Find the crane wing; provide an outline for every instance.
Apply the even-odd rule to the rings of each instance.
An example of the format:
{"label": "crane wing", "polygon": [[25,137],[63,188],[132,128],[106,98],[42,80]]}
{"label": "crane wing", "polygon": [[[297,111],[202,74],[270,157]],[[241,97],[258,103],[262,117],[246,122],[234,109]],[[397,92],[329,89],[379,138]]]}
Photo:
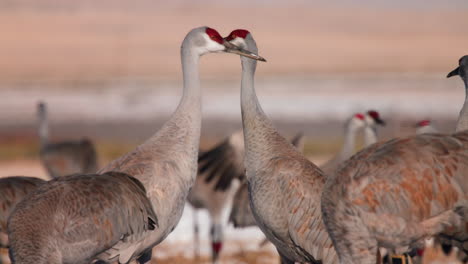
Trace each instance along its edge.
{"label": "crane wing", "polygon": [[235,178],[241,179],[245,179],[245,168],[243,163],[244,155],[244,145],[242,133],[235,133],[225,140],[208,151],[204,152],[200,152],[198,160],[198,172],[200,176],[204,177],[205,181],[208,183],[212,181],[216,181],[215,190],[223,191],[228,189]]}
{"label": "crane wing", "polygon": [[1,178],[0,181],[0,195],[0,214],[0,232],[6,232],[7,228],[7,221],[9,216],[17,204],[28,194],[34,191],[39,186],[47,181],[34,177],[14,176],[11,177]]}
{"label": "crane wing", "polygon": [[[87,243],[91,240],[98,245],[109,245],[109,249],[118,243],[136,241],[142,238],[145,233],[155,229],[158,225],[158,219],[146,194],[145,188],[138,180],[126,174],[118,172],[108,172],[101,175],[74,175],[63,178],[60,188],[65,189],[58,205],[61,215],[56,216],[67,221],[62,232],[64,238],[74,244]],[[87,205],[85,206],[70,206],[70,202]]]}
{"label": "crane wing", "polygon": [[247,227],[252,226],[256,226],[257,224],[254,217],[252,212],[248,195],[248,185],[245,181],[239,188],[236,193],[233,200],[233,204],[229,218],[229,221],[232,222],[235,228]]}
{"label": "crane wing", "polygon": [[449,212],[458,206],[466,206],[468,185],[468,132],[463,132],[452,135],[426,134],[406,138],[394,139],[383,143],[375,144],[356,154],[338,169],[336,175],[328,182],[324,199],[329,207],[334,208],[338,206],[347,209],[336,213],[342,215],[356,214],[363,215],[364,222],[374,235],[378,236],[380,242],[390,244],[413,239],[418,235],[428,233],[440,233],[441,225],[434,224],[428,225],[435,219],[441,224],[445,223],[436,219],[444,219],[444,212]]}
{"label": "crane wing", "polygon": [[322,220],[320,202],[321,190],[324,184],[325,177],[321,171],[314,165],[305,159],[303,160],[291,160],[283,164],[278,172],[278,178],[281,182],[282,189],[285,195],[284,205],[287,210],[288,218],[288,232],[291,240],[296,247],[296,251],[307,259],[314,261],[320,260],[324,263],[337,263],[337,256]]}

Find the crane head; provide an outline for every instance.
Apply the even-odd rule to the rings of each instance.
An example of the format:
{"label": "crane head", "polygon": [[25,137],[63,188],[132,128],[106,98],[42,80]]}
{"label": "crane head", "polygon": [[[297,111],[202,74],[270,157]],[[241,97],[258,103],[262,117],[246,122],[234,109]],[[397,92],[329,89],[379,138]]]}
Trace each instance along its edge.
{"label": "crane head", "polygon": [[41,101],[40,100],[37,104],[37,108],[38,112],[45,112],[46,108],[46,106],[45,102]]}
{"label": "crane head", "polygon": [[225,36],[225,40],[230,41],[232,41],[236,39],[237,38],[245,39],[250,32],[248,30],[242,29],[235,29],[237,30],[233,30],[226,38]]}
{"label": "crane head", "polygon": [[449,78],[453,76],[458,75],[463,79],[467,77],[468,77],[468,55],[465,55],[459,59],[459,67],[458,67],[449,73],[448,72],[447,78]]}
{"label": "crane head", "polygon": [[[247,46],[246,39],[250,37],[252,42],[254,40],[253,39],[249,31],[248,31],[244,29],[237,29],[233,31],[225,38],[224,37],[225,45],[231,45],[240,49],[248,49]],[[251,56],[244,56],[246,57],[257,60],[265,62],[267,61],[262,57],[252,52]],[[233,50],[228,52],[240,54]],[[255,44],[255,50],[254,50],[256,53],[256,46]]]}
{"label": "crane head", "polygon": [[193,29],[188,33],[183,42],[181,47],[182,51],[186,50],[190,50],[195,53],[201,56],[207,53],[224,52],[233,53],[255,59],[259,60],[264,59],[254,53],[238,47],[230,43],[226,42],[218,32],[214,29],[209,27],[204,26]]}
{"label": "crane head", "polygon": [[345,127],[356,129],[357,129],[361,128],[365,126],[365,115],[361,113],[356,113],[345,123]]}
{"label": "crane head", "polygon": [[373,110],[369,110],[366,115],[366,119],[367,123],[372,125],[376,124],[380,125],[385,126],[385,121],[381,119],[380,115],[377,111]]}
{"label": "crane head", "polygon": [[214,29],[209,27],[205,27],[205,38],[207,41],[206,47],[208,52],[215,52],[220,51],[237,54],[243,56],[257,60],[265,61],[263,58],[254,53],[239,47],[229,42],[224,40],[220,34]]}
{"label": "crane head", "polygon": [[214,29],[209,27],[206,27],[205,32],[207,36],[208,34],[209,39],[222,45],[223,45],[223,39],[221,35]]}
{"label": "crane head", "polygon": [[355,119],[364,121],[365,117],[362,113],[357,113],[352,117]]}
{"label": "crane head", "polygon": [[424,120],[422,120],[416,123],[416,127],[424,127],[429,126],[431,125],[431,121],[426,119]]}

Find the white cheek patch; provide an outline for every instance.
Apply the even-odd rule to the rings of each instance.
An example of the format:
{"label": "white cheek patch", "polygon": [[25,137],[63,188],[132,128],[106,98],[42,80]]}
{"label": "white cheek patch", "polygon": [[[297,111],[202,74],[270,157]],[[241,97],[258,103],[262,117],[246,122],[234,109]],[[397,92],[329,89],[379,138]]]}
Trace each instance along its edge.
{"label": "white cheek patch", "polygon": [[366,121],[364,120],[362,120],[357,118],[353,118],[351,122],[352,122],[353,126],[357,128],[362,127],[366,125]]}
{"label": "white cheek patch", "polygon": [[370,125],[374,123],[374,121],[370,116],[366,115],[365,119],[366,123]]}
{"label": "white cheek patch", "polygon": [[205,50],[204,54],[205,53],[210,52],[215,52],[224,51],[225,49],[224,45],[220,44],[217,42],[213,40],[206,34],[204,34],[203,37],[204,37],[206,41],[206,45],[203,47]]}

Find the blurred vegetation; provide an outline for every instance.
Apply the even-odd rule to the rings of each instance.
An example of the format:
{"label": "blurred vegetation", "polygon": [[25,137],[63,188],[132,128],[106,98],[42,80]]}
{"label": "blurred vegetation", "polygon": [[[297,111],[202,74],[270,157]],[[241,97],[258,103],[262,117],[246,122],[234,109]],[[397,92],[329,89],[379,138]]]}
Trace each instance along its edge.
{"label": "blurred vegetation", "polygon": [[96,143],[96,146],[100,165],[103,166],[109,162],[115,159],[132,150],[136,147],[136,146],[137,145],[126,142],[103,142],[101,141]]}
{"label": "blurred vegetation", "polygon": [[[36,139],[31,138],[23,139],[14,138],[12,139],[2,139],[0,142],[0,161],[5,161],[21,159],[35,159],[39,158],[39,144]],[[100,164],[105,164],[110,161],[134,149],[136,145],[131,143],[123,142],[112,142],[100,141],[95,143],[99,159]]]}
{"label": "blurred vegetation", "polygon": [[[0,161],[6,161],[20,159],[35,159],[39,158],[39,144],[36,138],[25,137],[27,138],[13,137],[15,138],[4,138],[0,140]],[[139,143],[120,141],[94,141],[96,146],[100,164],[103,165],[134,149]],[[304,152],[306,156],[328,156],[337,153],[340,149],[343,143],[341,138],[329,138],[331,139],[315,140],[306,140]],[[204,149],[206,149],[206,143],[202,144]],[[211,142],[207,145],[214,145]]]}
{"label": "blurred vegetation", "polygon": [[33,159],[38,158],[39,146],[38,142],[26,141],[11,140],[11,141],[6,140],[2,140],[0,144],[0,160],[5,161],[19,159]]}

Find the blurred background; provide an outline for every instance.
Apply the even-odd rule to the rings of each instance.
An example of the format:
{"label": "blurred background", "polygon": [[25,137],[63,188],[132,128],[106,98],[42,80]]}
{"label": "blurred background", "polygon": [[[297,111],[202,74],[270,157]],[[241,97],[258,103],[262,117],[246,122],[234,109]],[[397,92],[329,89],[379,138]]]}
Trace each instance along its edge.
{"label": "blurred background", "polygon": [[[359,0],[291,0],[287,1],[247,0],[228,1],[154,0],[1,0],[0,7],[0,176],[15,175],[45,176],[45,172],[38,161],[39,142],[37,136],[36,104],[41,100],[48,104],[50,132],[52,141],[86,136],[96,142],[101,165],[133,148],[156,131],[174,110],[181,96],[180,44],[187,32],[194,27],[205,25],[215,28],[224,36],[234,29],[247,28],[256,38],[260,53],[269,62],[257,64],[256,87],[260,102],[281,133],[289,137],[301,130],[307,136],[306,154],[318,164],[338,151],[341,145],[345,120],[356,112],[376,109],[388,125],[378,131],[380,139],[413,134],[415,121],[429,118],[438,129],[444,132],[452,131],[465,95],[460,78],[446,79],[445,75],[458,65],[458,59],[468,52],[468,1],[464,0]],[[241,69],[238,56],[223,54],[209,54],[201,60],[201,75],[203,91],[203,107],[202,148],[207,148],[241,127],[239,95]],[[183,232],[172,237],[189,240]]]}

